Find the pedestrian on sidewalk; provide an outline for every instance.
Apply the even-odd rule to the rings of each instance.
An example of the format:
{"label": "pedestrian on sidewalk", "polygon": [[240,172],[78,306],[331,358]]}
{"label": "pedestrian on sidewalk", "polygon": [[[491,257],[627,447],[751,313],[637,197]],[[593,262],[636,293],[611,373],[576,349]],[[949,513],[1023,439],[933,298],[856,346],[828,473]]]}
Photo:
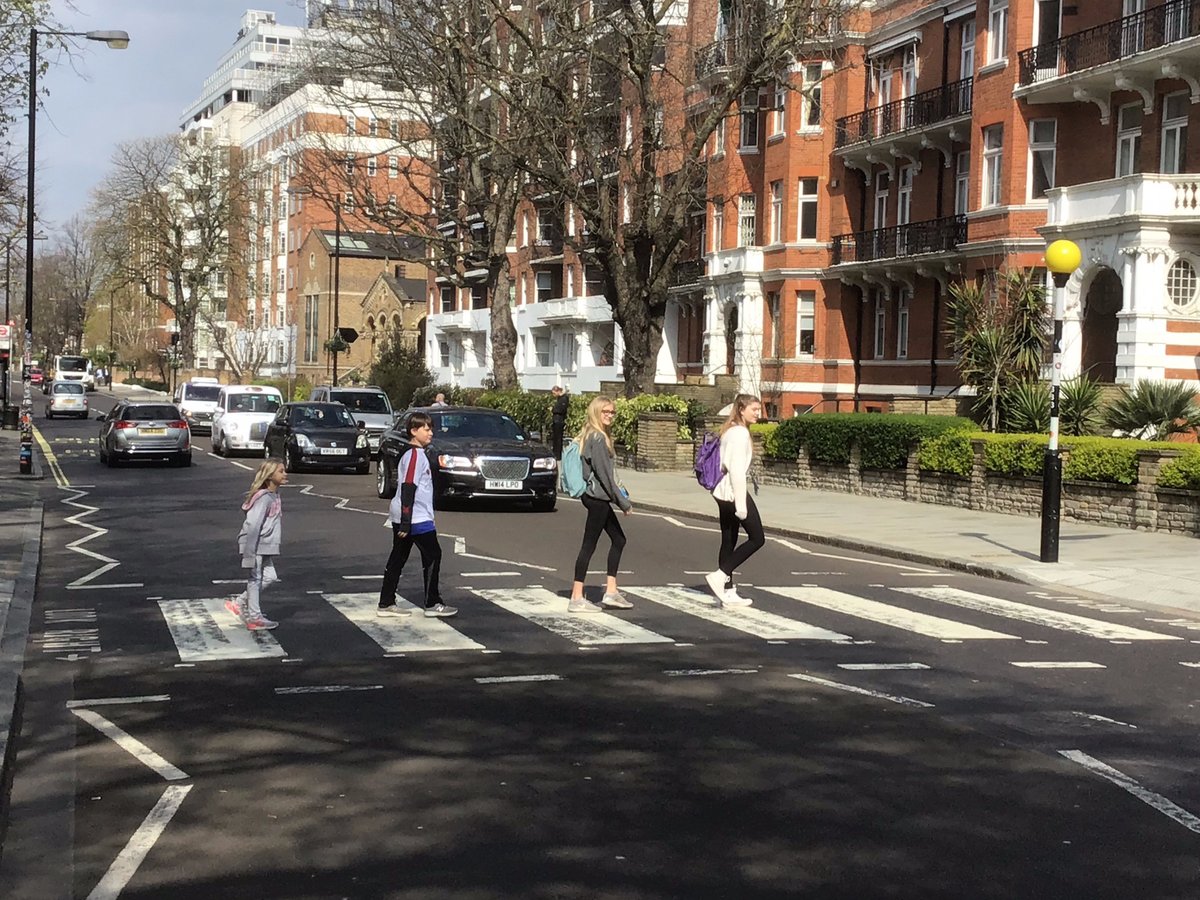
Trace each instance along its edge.
{"label": "pedestrian on sidewalk", "polygon": [[432,421],[428,414],[416,412],[409,416],[406,426],[411,448],[401,456],[397,471],[402,480],[390,504],[389,515],[393,533],[393,545],[385,567],[377,612],[380,617],[405,617],[410,611],[396,605],[396,591],[401,573],[415,544],[421,556],[425,603],[424,616],[431,618],[444,618],[456,615],[458,610],[443,603],[440,598],[439,583],[441,552],[434,519],[432,470],[426,451],[433,438]]}
{"label": "pedestrian on sidewalk", "polygon": [[562,460],[564,432],[569,409],[569,397],[562,386],[556,385],[551,388],[551,393],[554,397],[552,408],[552,425],[551,429],[552,439],[552,449],[555,459]]}
{"label": "pedestrian on sidewalk", "polygon": [[[761,401],[752,395],[740,394],[735,397],[729,417],[720,430],[720,459],[723,476],[711,493],[718,505],[721,539],[718,569],[704,577],[722,609],[751,606],[751,599],[740,596],[735,590],[733,573],[766,543],[757,507],[747,490],[748,475],[753,461],[753,445],[749,429],[761,417]],[[737,547],[738,532],[744,528],[748,539]]]}
{"label": "pedestrian on sidewalk", "polygon": [[237,597],[225,600],[225,606],[230,612],[243,620],[250,631],[275,629],[278,623],[266,617],[262,612],[260,602],[262,591],[279,580],[273,563],[280,550],[282,531],[282,505],[278,490],[289,479],[282,460],[272,458],[266,460],[260,465],[242,507],[246,514],[238,539],[238,548],[242,558],[242,568],[250,570],[245,591]]}
{"label": "pedestrian on sidewalk", "polygon": [[[581,499],[587,514],[581,547],[575,564],[574,577],[568,611],[574,613],[600,612],[601,608],[628,609],[633,605],[618,591],[617,576],[626,538],[613,508],[614,503],[627,516],[633,509],[627,493],[617,480],[613,462],[615,455],[610,429],[615,411],[614,400],[598,395],[589,404],[584,426],[576,437],[587,487]],[[601,531],[608,533],[610,545],[607,561],[607,578],[605,591],[599,606],[584,598],[584,584],[589,563],[596,549]]]}

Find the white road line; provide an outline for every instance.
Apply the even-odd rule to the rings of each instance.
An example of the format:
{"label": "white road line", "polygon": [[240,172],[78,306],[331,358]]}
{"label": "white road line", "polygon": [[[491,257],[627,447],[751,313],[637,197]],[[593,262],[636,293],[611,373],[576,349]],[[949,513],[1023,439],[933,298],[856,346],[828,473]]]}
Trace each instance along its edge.
{"label": "white road line", "polygon": [[214,584],[237,584],[242,585],[246,584],[246,579],[213,579],[211,583]]}
{"label": "white road line", "polygon": [[1180,662],[1181,666],[1192,668],[1200,668],[1200,662]]}
{"label": "white road line", "polygon": [[842,663],[837,666],[843,669],[855,671],[880,671],[903,670],[928,670],[930,666],[920,663]]}
{"label": "white road line", "polygon": [[278,695],[290,695],[347,692],[382,690],[383,685],[333,685],[313,686],[279,687],[274,688],[274,692]]}
{"label": "white road line", "polygon": [[224,609],[224,598],[203,598],[159,601],[159,606],[182,662],[197,662],[238,659],[265,659],[287,656],[285,652],[269,631],[249,631],[242,622]]}
{"label": "white road line", "polygon": [[382,572],[377,574],[359,575],[342,575],[341,577],[345,580],[379,580],[383,578]]}
{"label": "white road line", "polygon": [[752,607],[729,609],[719,608],[709,594],[687,588],[626,586],[623,591],[707,621],[764,639],[808,640],[841,642],[850,640],[850,636]]}
{"label": "white road line", "polygon": [[796,576],[845,576],[846,572],[824,571],[793,571],[789,574]]}
{"label": "white road line", "polygon": [[478,571],[476,572],[461,572],[459,576],[463,578],[476,577],[505,577],[518,576],[523,574],[517,571]]}
{"label": "white road line", "polygon": [[1092,714],[1080,711],[1072,711],[1072,715],[1103,723],[1120,725],[1137,731],[1138,726],[1096,714]]}
{"label": "white road line", "polygon": [[1193,832],[1200,833],[1200,818],[1179,806],[1165,797],[1144,787],[1134,779],[1122,772],[1079,750],[1059,750],[1059,754],[1110,781],[1159,812]]}
{"label": "white road line", "polygon": [[403,598],[398,598],[397,605],[414,613],[408,617],[379,617],[376,613],[378,606],[378,594],[360,593],[324,593],[326,601],[382,649],[387,654],[460,650],[481,650],[485,647],[458,631],[445,620],[424,617],[419,609]]}
{"label": "white road line", "polygon": [[87,900],[116,900],[132,878],[194,785],[172,785],[167,787],[162,796],[135,832],[99,882],[89,894]]}
{"label": "white road line", "polygon": [[1024,661],[1009,663],[1015,667],[1037,669],[1105,669],[1106,665],[1087,661]]}
{"label": "white road line", "polygon": [[99,714],[86,709],[71,709],[72,714],[93,727],[167,781],[183,780],[189,777],[186,773],[169,763],[157,753]]}
{"label": "white road line", "polygon": [[477,594],[500,607],[581,647],[612,645],[654,643],[674,643],[674,639],[653,632],[630,621],[608,613],[572,614],[567,611],[568,600],[543,587],[542,586],[499,590],[487,589],[476,590]]}
{"label": "white road line", "polygon": [[917,612],[843,592],[821,587],[762,587],[763,590],[824,609],[911,632],[943,640],[1019,640],[1016,636],[985,629],[972,625]]}
{"label": "white road line", "polygon": [[775,537],[771,537],[770,540],[796,552],[815,557],[844,561],[910,571],[925,575],[939,574],[937,570],[928,570],[919,566],[893,563],[867,558],[853,557],[816,551],[802,547],[787,539]]}
{"label": "white road line", "polygon": [[66,545],[68,549],[102,563],[99,567],[65,586],[68,590],[93,589],[132,588],[143,587],[142,583],[91,585],[91,582],[120,565],[120,561],[86,548],[84,544],[108,534],[107,529],[82,521],[86,517],[100,510],[96,507],[75,501],[88,495],[88,491],[76,491],[74,495],[63,500],[63,504],[77,508],[82,511],[66,518],[65,522],[89,530],[90,533]]}
{"label": "white road line", "polygon": [[170,700],[170,695],[165,694],[151,695],[86,699],[79,699],[67,701],[66,708],[71,709],[111,705],[163,702]]}
{"label": "white road line", "polygon": [[884,700],[902,705],[924,708],[933,708],[934,704],[910,698],[867,689],[804,674],[789,674],[787,677],[804,681],[847,692]]}
{"label": "white road line", "polygon": [[1104,639],[1149,640],[1183,640],[1179,637],[1158,633],[1013,601],[1005,600],[964,590],[946,587],[908,587],[895,590],[935,601],[1050,628]]}
{"label": "white road line", "polygon": [[485,677],[475,677],[475,682],[481,684],[515,683],[538,682],[546,682],[559,681],[563,680],[558,674],[533,674],[531,675],[497,676]]}
{"label": "white road line", "polygon": [[558,570],[553,567],[549,567],[536,564],[528,563],[513,559],[502,559],[468,552],[466,539],[460,536],[445,534],[441,536],[454,539],[454,554],[462,557],[495,563],[500,563],[511,566],[515,565],[522,568],[540,571],[553,572]]}
{"label": "white road line", "polygon": [[674,670],[664,670],[663,674],[670,677],[705,676],[732,674],[758,674],[760,670],[754,669],[696,669]]}
{"label": "white road line", "polygon": [[255,470],[255,468],[247,464],[232,460],[228,460],[229,463],[235,466],[242,468],[246,470],[251,471]]}

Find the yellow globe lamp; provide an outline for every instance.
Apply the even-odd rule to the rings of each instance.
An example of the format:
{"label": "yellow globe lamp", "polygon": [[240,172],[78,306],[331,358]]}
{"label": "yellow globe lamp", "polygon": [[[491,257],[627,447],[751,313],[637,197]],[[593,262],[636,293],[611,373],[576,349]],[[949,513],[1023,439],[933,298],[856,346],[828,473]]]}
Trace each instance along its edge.
{"label": "yellow globe lamp", "polygon": [[1080,266],[1082,259],[1082,254],[1078,245],[1069,240],[1061,239],[1055,241],[1048,246],[1044,255],[1045,262],[1054,279],[1056,286],[1064,288],[1068,278]]}

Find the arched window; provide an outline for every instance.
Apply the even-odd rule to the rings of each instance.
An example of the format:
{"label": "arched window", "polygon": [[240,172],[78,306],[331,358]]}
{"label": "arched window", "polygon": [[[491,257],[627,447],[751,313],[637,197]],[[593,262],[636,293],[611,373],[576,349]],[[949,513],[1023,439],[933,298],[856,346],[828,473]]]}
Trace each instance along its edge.
{"label": "arched window", "polygon": [[1197,275],[1194,266],[1188,261],[1184,259],[1178,259],[1169,267],[1167,275],[1167,291],[1171,304],[1177,308],[1187,307],[1194,302],[1197,290]]}

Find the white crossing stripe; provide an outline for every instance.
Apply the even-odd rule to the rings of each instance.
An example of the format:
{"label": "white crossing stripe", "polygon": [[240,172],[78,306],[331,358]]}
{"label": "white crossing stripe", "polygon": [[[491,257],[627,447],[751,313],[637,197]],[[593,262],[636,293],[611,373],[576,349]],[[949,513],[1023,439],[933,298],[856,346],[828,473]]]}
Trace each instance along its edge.
{"label": "white crossing stripe", "polygon": [[502,589],[477,589],[475,593],[506,610],[515,614],[580,646],[589,646],[652,643],[675,643],[673,638],[663,636],[622,618],[605,613],[567,613],[568,600],[543,587],[531,586],[524,588]]}
{"label": "white crossing stripe", "polygon": [[1105,669],[1106,665],[1087,661],[1023,661],[1021,662],[1009,662],[1012,666],[1016,667],[1038,669]]}
{"label": "white crossing stripe", "polygon": [[1076,633],[1108,640],[1183,640],[1179,637],[1158,633],[1013,601],[1004,600],[960,589],[945,587],[908,587],[895,589],[900,592],[985,613],[1023,621],[1049,628]]}
{"label": "white crossing stripe", "polygon": [[927,670],[931,667],[925,664],[915,663],[840,663],[837,667],[851,671],[876,671]]}
{"label": "white crossing stripe", "polygon": [[696,590],[682,587],[639,587],[623,587],[626,592],[690,615],[764,639],[779,640],[850,641],[850,636],[752,607],[725,609],[718,607],[711,596]]}
{"label": "white crossing stripe", "polygon": [[1146,788],[1130,776],[1110,766],[1082,751],[1076,750],[1058,750],[1060,755],[1088,769],[1115,784],[1135,797],[1179,824],[1193,832],[1200,833],[1200,818],[1176,804],[1164,796]]}
{"label": "white crossing stripe", "polygon": [[323,595],[334,608],[378,645],[387,653],[398,653],[457,650],[483,650],[484,646],[461,633],[441,618],[424,618],[422,611],[400,597],[396,605],[414,611],[410,617],[377,617],[378,593],[359,593],[327,593]]}
{"label": "white crossing stripe", "polygon": [[934,704],[915,699],[859,687],[810,675],[797,673],[788,675],[787,677],[819,685],[833,689],[884,700],[902,705],[923,708],[933,708]]}
{"label": "white crossing stripe", "polygon": [[554,674],[534,674],[530,675],[492,676],[475,678],[476,683],[483,684],[520,683],[538,682],[561,681],[561,676]]}
{"label": "white crossing stripe", "polygon": [[188,663],[220,660],[276,658],[286,656],[286,652],[268,631],[250,631],[224,608],[224,598],[165,600],[158,603],[182,662]]}
{"label": "white crossing stripe", "polygon": [[761,587],[766,591],[825,609],[942,640],[1020,640],[1017,636],[984,629],[976,626],[913,611],[839,591],[821,587]]}

